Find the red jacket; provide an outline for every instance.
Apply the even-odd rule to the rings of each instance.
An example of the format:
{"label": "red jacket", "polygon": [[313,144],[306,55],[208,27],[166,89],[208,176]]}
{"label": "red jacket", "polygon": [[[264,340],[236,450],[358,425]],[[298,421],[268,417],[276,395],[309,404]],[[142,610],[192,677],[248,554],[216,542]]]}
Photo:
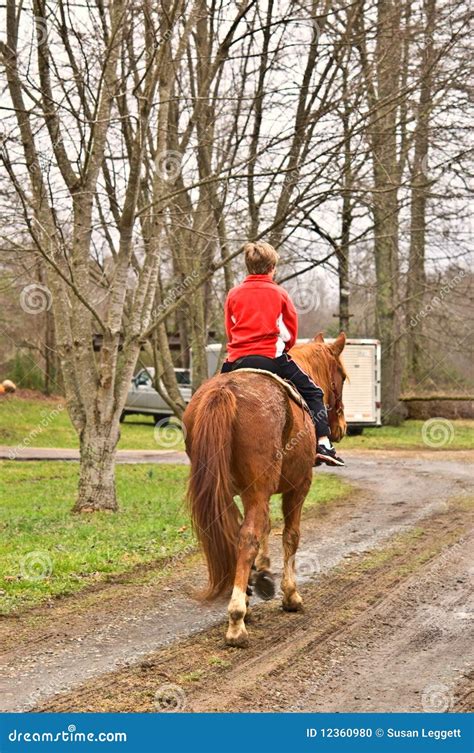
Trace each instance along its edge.
{"label": "red jacket", "polygon": [[297,336],[297,313],[288,293],[274,282],[269,274],[248,275],[242,283],[230,290],[225,303],[225,323],[228,342],[227,349],[228,361],[232,362],[243,356],[250,355],[259,355],[276,358],[294,346]]}

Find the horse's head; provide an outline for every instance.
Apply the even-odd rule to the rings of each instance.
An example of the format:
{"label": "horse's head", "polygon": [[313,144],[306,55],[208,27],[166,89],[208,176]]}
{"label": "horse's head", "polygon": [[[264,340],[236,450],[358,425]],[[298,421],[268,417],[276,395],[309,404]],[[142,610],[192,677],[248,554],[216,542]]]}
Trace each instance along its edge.
{"label": "horse's head", "polygon": [[342,398],[343,386],[347,376],[344,366],[340,358],[342,352],[345,346],[346,340],[345,332],[341,332],[334,342],[328,345],[324,344],[323,335],[317,335],[322,339],[329,358],[329,370],[330,378],[329,391],[326,396],[328,415],[331,431],[331,435],[334,441],[338,442],[345,436],[347,429],[347,425],[344,413],[344,406]]}
{"label": "horse's head", "polygon": [[329,423],[331,431],[331,438],[336,442],[340,441],[345,434],[347,429],[342,398],[343,385],[347,375],[340,357],[345,346],[346,338],[345,333],[341,332],[334,342],[330,344],[324,343],[323,333],[318,333],[309,344],[294,347],[290,353],[294,358],[324,391]]}

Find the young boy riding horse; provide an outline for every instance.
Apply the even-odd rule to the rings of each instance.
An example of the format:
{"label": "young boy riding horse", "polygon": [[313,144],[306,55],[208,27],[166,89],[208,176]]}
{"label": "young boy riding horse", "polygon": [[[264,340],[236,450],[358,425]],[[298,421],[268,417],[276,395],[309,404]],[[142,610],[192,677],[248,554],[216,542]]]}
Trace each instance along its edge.
{"label": "young boy riding horse", "polygon": [[287,352],[296,344],[298,321],[296,309],[288,293],[273,280],[279,257],[275,249],[265,241],[245,244],[244,253],[248,275],[242,283],[230,290],[225,303],[225,323],[228,342],[227,349],[228,357],[222,368],[222,374],[242,368],[254,368],[269,371],[292,383],[306,402],[316,430],[317,444],[315,458],[315,465],[322,463],[333,466],[344,466],[344,461],[337,454],[331,443],[329,426],[323,391],[295,362]]}
{"label": "young boy riding horse", "polygon": [[[302,507],[312,483],[315,458],[315,423],[318,434],[317,461],[341,465],[329,441],[329,434],[337,441],[345,435],[346,425],[342,395],[346,373],[340,357],[345,345],[344,331],[329,345],[319,333],[307,343],[292,346],[292,359],[286,352],[296,339],[296,313],[288,295],[271,280],[278,256],[268,244],[249,244],[245,251],[250,275],[243,284],[230,292],[226,308],[229,343],[229,359],[221,373],[204,382],[194,394],[183,415],[186,450],[190,460],[190,472],[187,497],[194,529],[206,558],[209,579],[204,598],[214,599],[223,594],[229,595],[227,645],[243,647],[249,644],[245,622],[248,616],[249,586],[265,583],[259,592],[269,598],[273,594],[269,541],[271,527],[270,502],[272,495],[280,494],[284,525],[282,534],[283,562],[281,585],[283,611],[293,612],[303,609],[303,600],[297,589],[295,559],[299,543]],[[309,403],[311,415],[290,397],[285,385],[279,384],[269,371],[291,378]],[[323,403],[323,390],[327,406],[327,415]],[[235,503],[238,495],[243,509]]]}

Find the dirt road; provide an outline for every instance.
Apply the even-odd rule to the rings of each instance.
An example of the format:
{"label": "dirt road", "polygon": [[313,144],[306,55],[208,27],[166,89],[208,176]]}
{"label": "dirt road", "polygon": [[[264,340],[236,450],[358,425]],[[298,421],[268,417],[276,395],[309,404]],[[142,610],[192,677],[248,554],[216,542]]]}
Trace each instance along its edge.
{"label": "dirt road", "polygon": [[[474,605],[472,599],[473,504],[471,467],[465,453],[435,454],[415,459],[409,453],[371,454],[350,454],[350,464],[341,473],[356,487],[353,495],[305,517],[298,565],[305,613],[283,614],[278,600],[255,604],[249,628],[251,643],[249,650],[227,649],[223,642],[225,605],[201,606],[192,597],[192,591],[202,583],[205,574],[199,556],[172,562],[165,568],[142,568],[114,583],[98,585],[81,594],[0,622],[0,710],[153,711],[168,707],[192,711],[403,711],[465,710],[472,707],[472,658]],[[272,536],[273,570],[281,572],[281,533],[276,529]]]}

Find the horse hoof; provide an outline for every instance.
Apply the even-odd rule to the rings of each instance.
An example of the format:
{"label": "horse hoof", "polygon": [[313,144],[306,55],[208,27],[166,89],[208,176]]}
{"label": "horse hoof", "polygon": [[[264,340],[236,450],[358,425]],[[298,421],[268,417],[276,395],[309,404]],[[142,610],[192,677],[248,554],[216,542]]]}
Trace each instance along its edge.
{"label": "horse hoof", "polygon": [[271,600],[275,595],[275,582],[274,577],[270,571],[266,570],[262,570],[255,573],[252,583],[256,593],[262,600]]}
{"label": "horse hoof", "polygon": [[301,612],[304,610],[302,598],[297,594],[293,594],[291,597],[282,601],[282,607],[284,611],[289,612]]}
{"label": "horse hoof", "polygon": [[243,631],[238,634],[226,634],[226,644],[231,647],[244,648],[248,647],[249,643],[248,635],[246,631]]}

